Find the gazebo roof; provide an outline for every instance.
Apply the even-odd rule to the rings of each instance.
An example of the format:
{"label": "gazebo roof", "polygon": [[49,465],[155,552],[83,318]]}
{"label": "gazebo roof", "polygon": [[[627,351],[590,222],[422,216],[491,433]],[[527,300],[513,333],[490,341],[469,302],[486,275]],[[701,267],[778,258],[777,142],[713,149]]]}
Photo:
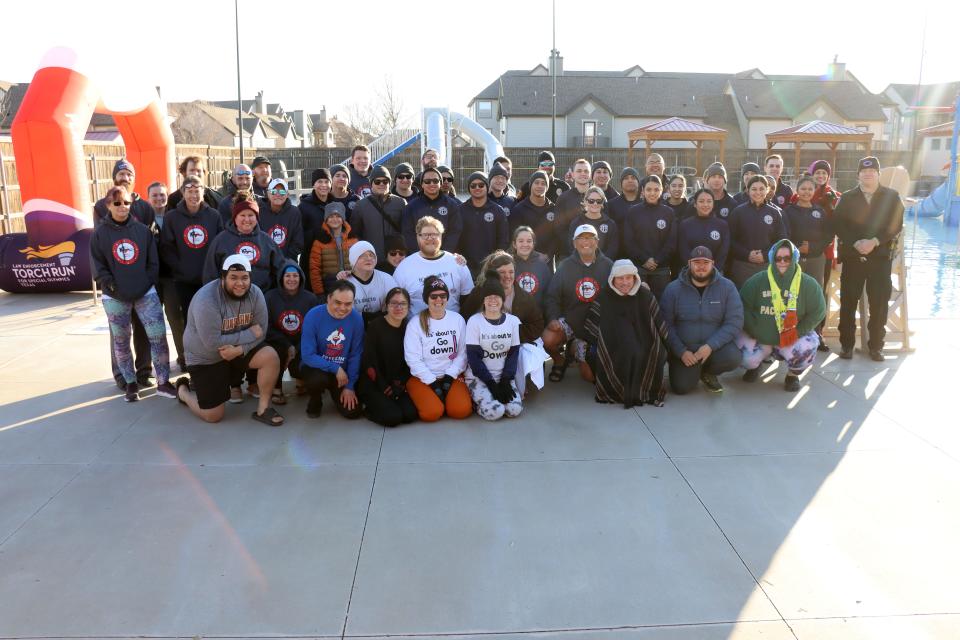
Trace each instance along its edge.
{"label": "gazebo roof", "polygon": [[776,137],[791,138],[815,136],[845,137],[868,136],[872,138],[873,134],[858,129],[820,120],[815,120],[808,123],[798,125],[766,134],[767,138]]}
{"label": "gazebo roof", "polygon": [[664,140],[668,139],[677,140],[719,140],[727,138],[727,131],[723,129],[677,117],[671,117],[630,131],[628,135],[629,139],[634,142],[641,140]]}

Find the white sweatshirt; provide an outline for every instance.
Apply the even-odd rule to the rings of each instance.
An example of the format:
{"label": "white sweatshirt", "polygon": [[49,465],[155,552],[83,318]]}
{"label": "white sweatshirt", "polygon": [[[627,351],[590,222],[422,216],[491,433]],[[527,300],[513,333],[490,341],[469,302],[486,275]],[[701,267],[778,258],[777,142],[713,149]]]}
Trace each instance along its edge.
{"label": "white sweatshirt", "polygon": [[449,288],[449,299],[446,307],[447,311],[459,312],[459,298],[470,293],[474,286],[468,267],[457,264],[455,255],[444,251],[440,257],[433,259],[427,259],[418,252],[405,258],[395,269],[394,278],[400,286],[407,290],[411,298],[411,322],[414,316],[427,307],[423,299],[423,284],[428,275],[438,275]]}
{"label": "white sweatshirt", "polygon": [[429,317],[429,332],[425,335],[421,327],[419,316],[411,317],[408,322],[404,338],[404,356],[412,374],[428,386],[446,374],[456,379],[466,369],[466,353],[464,339],[466,328],[464,320],[459,314],[448,309],[442,319],[438,320]]}

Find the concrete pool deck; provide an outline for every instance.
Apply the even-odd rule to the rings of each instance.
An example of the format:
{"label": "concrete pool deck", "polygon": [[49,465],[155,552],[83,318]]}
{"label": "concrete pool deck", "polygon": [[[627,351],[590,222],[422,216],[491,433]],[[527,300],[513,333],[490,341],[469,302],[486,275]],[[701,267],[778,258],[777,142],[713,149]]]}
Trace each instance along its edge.
{"label": "concrete pool deck", "polygon": [[726,374],[724,394],[668,395],[666,407],[630,410],[594,404],[590,387],[571,374],[530,399],[521,418],[488,424],[478,418],[384,429],[364,420],[347,423],[326,407],[320,420],[307,420],[303,398],[289,398],[286,426],[273,430],[249,419],[254,402],[228,407],[228,418],[218,426],[199,423],[178,402],[148,394],[138,403],[126,405],[111,381],[103,312],[84,294],[0,296],[0,637],[393,637],[525,640],[605,640],[954,638],[960,628],[960,432],[953,403],[960,344],[957,320],[912,320],[914,352],[875,363],[859,353],[852,362],[821,355],[796,395],[782,391],[783,368],[750,385]]}

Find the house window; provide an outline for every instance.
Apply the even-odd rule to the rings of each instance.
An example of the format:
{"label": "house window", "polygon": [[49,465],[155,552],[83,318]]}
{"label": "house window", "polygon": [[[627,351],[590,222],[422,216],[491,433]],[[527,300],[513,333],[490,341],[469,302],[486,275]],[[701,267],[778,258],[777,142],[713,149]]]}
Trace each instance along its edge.
{"label": "house window", "polygon": [[941,138],[930,138],[930,148],[932,151],[936,151],[940,150],[941,146]]}
{"label": "house window", "polygon": [[492,101],[483,100],[477,102],[477,114],[478,118],[484,118],[489,119],[493,117],[493,105]]}
{"label": "house window", "polygon": [[582,124],[582,131],[583,135],[582,142],[582,147],[596,147],[596,135],[597,121],[585,120]]}

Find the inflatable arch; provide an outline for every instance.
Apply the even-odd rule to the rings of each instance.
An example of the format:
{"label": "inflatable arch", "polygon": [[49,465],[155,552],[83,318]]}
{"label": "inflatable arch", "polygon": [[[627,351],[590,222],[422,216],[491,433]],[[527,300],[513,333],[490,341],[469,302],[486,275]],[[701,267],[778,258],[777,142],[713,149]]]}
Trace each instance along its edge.
{"label": "inflatable arch", "polygon": [[132,94],[125,78],[112,80],[118,87],[95,83],[82,71],[77,54],[67,48],[55,48],[46,54],[28,89],[12,124],[12,137],[27,233],[0,236],[0,288],[10,292],[58,292],[91,289],[89,247],[93,220],[90,187],[85,168],[84,137],[94,112],[112,115],[125,144],[127,158],[136,168],[136,188],[141,191],[154,180],[175,185],[175,145],[166,114],[154,90],[148,88]]}

